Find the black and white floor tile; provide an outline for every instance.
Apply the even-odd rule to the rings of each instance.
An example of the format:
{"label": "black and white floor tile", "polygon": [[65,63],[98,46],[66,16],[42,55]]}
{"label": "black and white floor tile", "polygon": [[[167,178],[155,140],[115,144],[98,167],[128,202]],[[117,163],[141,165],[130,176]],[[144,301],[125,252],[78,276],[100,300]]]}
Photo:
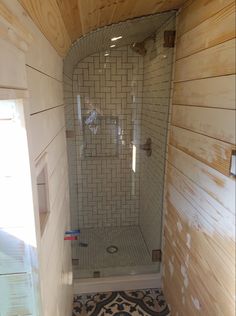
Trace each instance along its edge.
{"label": "black and white floor tile", "polygon": [[145,289],[143,290],[113,292],[99,293],[74,296],[73,311],[73,316],[109,316],[111,315],[118,316],[170,316],[169,312],[168,307],[164,299],[162,291],[159,289]]}

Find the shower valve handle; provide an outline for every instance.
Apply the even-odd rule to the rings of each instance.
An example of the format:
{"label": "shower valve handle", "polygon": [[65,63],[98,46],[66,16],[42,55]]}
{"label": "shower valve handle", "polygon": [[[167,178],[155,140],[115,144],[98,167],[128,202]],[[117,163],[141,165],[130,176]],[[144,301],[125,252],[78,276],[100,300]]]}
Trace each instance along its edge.
{"label": "shower valve handle", "polygon": [[152,141],[150,137],[148,139],[147,137],[145,144],[140,145],[140,149],[146,151],[146,155],[149,156],[151,156],[152,150]]}

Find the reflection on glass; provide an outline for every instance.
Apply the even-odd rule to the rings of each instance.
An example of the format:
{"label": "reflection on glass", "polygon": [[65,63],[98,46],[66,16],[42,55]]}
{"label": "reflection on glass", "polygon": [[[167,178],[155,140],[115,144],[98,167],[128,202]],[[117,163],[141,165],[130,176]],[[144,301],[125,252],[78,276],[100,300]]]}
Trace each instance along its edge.
{"label": "reflection on glass", "polygon": [[132,150],[132,169],[135,174],[136,171],[136,147],[133,143]]}
{"label": "reflection on glass", "polygon": [[[80,241],[87,243],[88,247],[81,247],[81,242],[74,243],[72,249],[75,278],[95,277],[97,271],[101,277],[117,275],[159,272],[160,268],[160,260],[155,260],[153,253],[161,249],[161,231],[163,171],[164,157],[165,146],[166,114],[168,110],[168,98],[161,95],[160,87],[164,86],[168,89],[166,75],[171,73],[166,59],[160,59],[152,54],[153,44],[151,40],[147,49],[147,57],[134,52],[129,45],[116,48],[109,51],[109,57],[104,57],[105,52],[101,51],[86,58],[79,62],[74,70],[76,74],[73,78],[73,92],[77,97],[78,120],[73,120],[77,131],[73,149],[80,150],[76,161],[72,161],[72,173],[71,178],[75,183],[74,187],[78,194],[76,202],[72,201],[73,228],[79,228],[81,232]],[[140,144],[145,144],[146,138],[153,138],[153,154],[151,158],[140,150]],[[105,252],[109,246],[114,246],[119,250],[113,254]],[[160,53],[162,49],[161,41],[156,41],[154,45],[160,45]]]}

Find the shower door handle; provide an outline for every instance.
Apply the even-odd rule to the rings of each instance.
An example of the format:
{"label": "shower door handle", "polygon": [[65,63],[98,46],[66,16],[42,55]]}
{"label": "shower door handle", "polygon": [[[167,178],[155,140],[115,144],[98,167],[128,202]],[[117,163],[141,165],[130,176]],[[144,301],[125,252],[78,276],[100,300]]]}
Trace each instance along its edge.
{"label": "shower door handle", "polygon": [[145,143],[141,145],[140,144],[140,149],[146,151],[146,155],[149,156],[151,156],[152,152],[152,141],[150,137],[148,138],[147,138]]}

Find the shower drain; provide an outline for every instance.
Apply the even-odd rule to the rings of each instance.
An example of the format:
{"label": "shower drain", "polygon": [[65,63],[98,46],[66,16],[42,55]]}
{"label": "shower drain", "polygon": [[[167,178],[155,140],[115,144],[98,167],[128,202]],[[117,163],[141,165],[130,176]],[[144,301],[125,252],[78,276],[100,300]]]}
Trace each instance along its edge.
{"label": "shower drain", "polygon": [[113,245],[112,245],[108,247],[107,246],[106,250],[108,253],[113,254],[118,252],[118,247]]}

